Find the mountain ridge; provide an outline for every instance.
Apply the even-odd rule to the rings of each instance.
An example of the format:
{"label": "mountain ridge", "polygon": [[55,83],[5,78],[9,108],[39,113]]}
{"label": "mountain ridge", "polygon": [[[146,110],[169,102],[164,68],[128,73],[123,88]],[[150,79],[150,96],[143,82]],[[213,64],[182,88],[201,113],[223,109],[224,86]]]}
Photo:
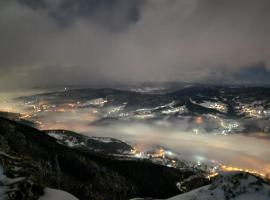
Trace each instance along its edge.
{"label": "mountain ridge", "polygon": [[[1,151],[13,157],[17,157],[25,162],[20,161],[19,163],[15,160],[1,157],[1,162],[3,163],[4,171],[7,175],[12,176],[12,168],[16,165],[20,165],[21,169],[16,173],[27,178],[28,182],[33,182],[41,188],[46,187],[57,188],[69,192],[80,199],[106,200],[109,199],[128,199],[137,196],[150,196],[156,198],[165,198],[181,192],[177,189],[176,184],[179,180],[184,179],[194,174],[192,170],[188,172],[166,167],[143,161],[121,161],[106,157],[75,149],[71,149],[67,147],[57,143],[55,139],[47,135],[43,132],[35,129],[4,118],[0,118],[0,133],[1,140],[0,147]],[[201,184],[206,184],[206,181],[202,177]],[[27,198],[25,199],[35,199],[36,197]]]}

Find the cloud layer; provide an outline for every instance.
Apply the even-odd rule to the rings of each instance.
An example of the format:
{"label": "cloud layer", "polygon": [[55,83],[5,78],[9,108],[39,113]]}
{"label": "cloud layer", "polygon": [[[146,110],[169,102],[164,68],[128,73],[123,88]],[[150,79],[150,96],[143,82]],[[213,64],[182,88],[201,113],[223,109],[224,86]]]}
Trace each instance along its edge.
{"label": "cloud layer", "polygon": [[[215,79],[216,74],[225,72],[229,75],[248,71],[251,65],[257,66],[257,63],[263,63],[265,72],[269,73],[270,53],[270,33],[269,14],[270,0],[231,0],[227,1],[219,0],[175,0],[161,1],[149,0],[145,1],[103,0],[99,1],[73,0],[43,0],[39,1],[27,0],[2,0],[0,4],[0,83],[1,87],[36,86],[41,85],[82,84],[139,81],[201,81]],[[243,78],[251,82],[260,81],[249,74]],[[217,77],[222,79],[222,75]]]}

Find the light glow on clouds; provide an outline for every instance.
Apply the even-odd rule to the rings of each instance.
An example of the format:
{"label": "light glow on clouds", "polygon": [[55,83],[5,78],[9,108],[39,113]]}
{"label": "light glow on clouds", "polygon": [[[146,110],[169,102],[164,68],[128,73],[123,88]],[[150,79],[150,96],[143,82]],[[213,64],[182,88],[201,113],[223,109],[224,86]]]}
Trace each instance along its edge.
{"label": "light glow on clouds", "polygon": [[[261,61],[269,67],[270,47],[269,37],[270,27],[267,20],[269,16],[269,0],[262,0],[255,1],[249,0],[228,1],[214,0],[179,0],[157,1],[149,0],[135,4],[134,1],[119,1],[109,9],[105,5],[94,14],[87,17],[73,14],[77,8],[83,7],[82,1],[78,1],[71,8],[59,9],[60,5],[69,0],[57,1],[43,0],[48,7],[31,7],[21,2],[34,2],[30,0],[3,0],[0,4],[0,36],[1,40],[0,55],[0,79],[1,87],[12,87],[40,85],[71,84],[82,84],[112,82],[145,81],[200,81],[213,76],[224,78],[221,74],[225,71],[232,73],[245,69],[245,67]],[[56,18],[51,16],[52,12],[60,15],[64,21],[73,21],[64,26],[59,23]],[[130,17],[131,6],[136,7],[138,14],[137,18]]]}

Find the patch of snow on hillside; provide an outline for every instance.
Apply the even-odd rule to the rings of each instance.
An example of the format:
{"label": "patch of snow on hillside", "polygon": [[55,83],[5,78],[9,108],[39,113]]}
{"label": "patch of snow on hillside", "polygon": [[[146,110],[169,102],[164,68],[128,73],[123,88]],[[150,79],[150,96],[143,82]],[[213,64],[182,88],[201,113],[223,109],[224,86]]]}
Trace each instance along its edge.
{"label": "patch of snow on hillside", "polygon": [[58,140],[63,140],[64,136],[61,134],[53,132],[49,132],[48,135]]}
{"label": "patch of snow on hillside", "polygon": [[206,108],[215,109],[221,112],[226,113],[228,109],[227,110],[227,106],[223,103],[221,102],[217,102],[203,101],[205,102],[198,104]]}
{"label": "patch of snow on hillside", "polygon": [[95,99],[88,101],[84,103],[83,102],[83,106],[98,106],[103,107],[107,102],[108,104],[108,100],[103,98],[99,98]]}
{"label": "patch of snow on hillside", "polygon": [[262,180],[251,175],[236,172],[234,173],[227,173],[220,176],[211,184],[194,190],[174,197],[167,199],[170,200],[227,200],[231,199],[236,200],[252,200],[256,199],[261,200],[270,200],[270,185],[265,184]]}
{"label": "patch of snow on hillside", "polygon": [[91,137],[91,139],[104,143],[107,143],[116,142],[120,143],[121,142],[117,140],[112,138],[104,137],[93,137],[95,136]]}
{"label": "patch of snow on hillside", "polygon": [[171,107],[166,110],[160,111],[164,114],[172,114],[177,113],[182,114],[186,112],[187,112],[187,110],[186,106],[182,106],[178,107]]}
{"label": "patch of snow on hillside", "polygon": [[[200,198],[203,196],[199,196],[205,191],[208,190],[209,186],[209,185],[202,187],[191,191],[177,196],[167,199],[170,200],[193,200],[197,199],[204,200],[208,200],[208,198]],[[198,196],[198,198],[195,197]]]}
{"label": "patch of snow on hillside", "polygon": [[53,132],[49,132],[48,135],[58,140],[58,143],[66,145],[70,147],[83,146],[85,146],[85,143],[81,142],[78,141],[78,139],[72,136],[69,136],[58,133]]}
{"label": "patch of snow on hillside", "polygon": [[77,198],[70,194],[64,191],[55,189],[47,188],[44,189],[45,194],[41,197],[40,196],[39,200],[78,200]]}

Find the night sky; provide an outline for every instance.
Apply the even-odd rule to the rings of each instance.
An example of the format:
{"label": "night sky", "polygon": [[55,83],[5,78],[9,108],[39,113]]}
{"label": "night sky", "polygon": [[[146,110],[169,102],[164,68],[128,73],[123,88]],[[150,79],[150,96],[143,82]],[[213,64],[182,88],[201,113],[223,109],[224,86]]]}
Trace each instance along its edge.
{"label": "night sky", "polygon": [[270,0],[264,0],[136,0],[0,0],[0,89],[60,85],[71,85],[108,83],[121,82],[119,83],[157,81],[161,82],[168,81],[226,83],[270,84]]}

